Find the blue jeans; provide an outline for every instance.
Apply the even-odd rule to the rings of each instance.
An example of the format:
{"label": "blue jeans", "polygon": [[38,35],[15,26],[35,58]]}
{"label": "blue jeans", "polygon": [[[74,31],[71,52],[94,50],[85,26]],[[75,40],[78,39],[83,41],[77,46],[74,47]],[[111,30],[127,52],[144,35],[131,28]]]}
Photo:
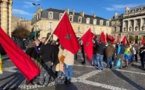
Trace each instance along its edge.
{"label": "blue jeans", "polygon": [[97,54],[96,59],[97,57],[96,61],[97,59],[98,69],[104,69],[103,59],[104,55]]}
{"label": "blue jeans", "polygon": [[96,54],[93,54],[92,60],[91,64],[93,65],[97,65],[96,60]]}
{"label": "blue jeans", "polygon": [[107,68],[109,68],[109,65],[111,69],[112,67],[112,57],[107,57]]}
{"label": "blue jeans", "polygon": [[60,78],[61,78],[63,72],[62,71],[58,71],[57,73],[57,77]]}
{"label": "blue jeans", "polygon": [[73,71],[73,66],[71,65],[66,65],[65,63],[65,76],[67,79],[71,79],[72,77],[73,72],[72,69]]}

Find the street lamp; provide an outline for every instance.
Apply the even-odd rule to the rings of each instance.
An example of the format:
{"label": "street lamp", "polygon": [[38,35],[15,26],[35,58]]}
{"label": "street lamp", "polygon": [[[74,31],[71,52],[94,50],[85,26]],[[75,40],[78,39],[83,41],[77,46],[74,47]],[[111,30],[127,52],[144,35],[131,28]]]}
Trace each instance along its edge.
{"label": "street lamp", "polygon": [[[31,4],[39,8],[40,4],[38,3],[33,3]],[[35,40],[36,38],[36,31],[38,30],[38,25],[34,25],[34,27],[37,27],[37,30],[35,28]],[[37,17],[36,16],[36,18],[37,18]]]}

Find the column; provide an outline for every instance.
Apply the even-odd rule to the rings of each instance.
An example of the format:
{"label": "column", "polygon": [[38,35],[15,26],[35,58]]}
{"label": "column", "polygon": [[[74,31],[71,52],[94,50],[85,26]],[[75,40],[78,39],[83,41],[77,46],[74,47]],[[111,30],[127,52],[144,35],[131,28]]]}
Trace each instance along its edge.
{"label": "column", "polygon": [[2,2],[1,5],[1,18],[0,16],[1,20],[1,26],[5,33],[7,33],[7,18],[8,20],[7,15],[7,3],[6,2]]}
{"label": "column", "polygon": [[9,1],[9,29],[8,27],[9,31],[9,35],[11,38],[12,34],[12,22],[11,24],[12,20],[12,1]]}
{"label": "column", "polygon": [[130,30],[130,28],[131,24],[130,26],[131,22],[132,21],[128,20],[128,28],[127,26],[128,30],[129,32]]}
{"label": "column", "polygon": [[122,32],[124,32],[124,28],[125,24],[123,20],[122,27]]}
{"label": "column", "polygon": [[140,25],[139,29],[140,27],[140,31],[142,31],[143,21],[142,17],[141,19],[140,17]]}
{"label": "column", "polygon": [[134,18],[134,24],[133,25],[134,31],[136,31],[135,26],[136,28],[136,20]]}

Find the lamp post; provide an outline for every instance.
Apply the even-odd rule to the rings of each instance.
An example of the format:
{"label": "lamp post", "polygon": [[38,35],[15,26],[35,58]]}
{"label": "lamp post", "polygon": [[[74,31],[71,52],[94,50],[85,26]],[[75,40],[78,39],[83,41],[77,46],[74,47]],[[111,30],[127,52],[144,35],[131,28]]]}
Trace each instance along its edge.
{"label": "lamp post", "polygon": [[[38,3],[32,3],[32,5],[37,7],[38,9],[40,5],[39,3]],[[33,26],[36,27],[37,27],[37,30],[35,28],[35,40],[36,38],[36,31],[38,30],[38,24]],[[36,16],[36,18],[37,18],[37,17]],[[36,23],[36,22],[35,21],[35,23]]]}

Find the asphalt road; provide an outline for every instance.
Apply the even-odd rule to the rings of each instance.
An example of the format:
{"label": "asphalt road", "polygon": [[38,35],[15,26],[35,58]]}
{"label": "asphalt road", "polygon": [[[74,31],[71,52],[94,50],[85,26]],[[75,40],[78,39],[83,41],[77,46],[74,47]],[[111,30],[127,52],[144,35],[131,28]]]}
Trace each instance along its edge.
{"label": "asphalt road", "polygon": [[135,63],[131,66],[122,69],[110,70],[111,69],[98,70],[93,66],[91,66],[88,62],[84,65],[83,66],[80,62],[82,61],[81,54],[79,54],[78,60],[75,60],[75,64],[73,70],[73,76],[72,83],[68,85],[63,84],[63,80],[56,84],[55,82],[51,82],[47,87],[36,85],[26,85],[26,81],[24,77],[19,71],[13,64],[9,58],[5,55],[1,58],[3,58],[3,74],[0,74],[0,90],[145,90],[145,71],[140,68],[140,63]]}

